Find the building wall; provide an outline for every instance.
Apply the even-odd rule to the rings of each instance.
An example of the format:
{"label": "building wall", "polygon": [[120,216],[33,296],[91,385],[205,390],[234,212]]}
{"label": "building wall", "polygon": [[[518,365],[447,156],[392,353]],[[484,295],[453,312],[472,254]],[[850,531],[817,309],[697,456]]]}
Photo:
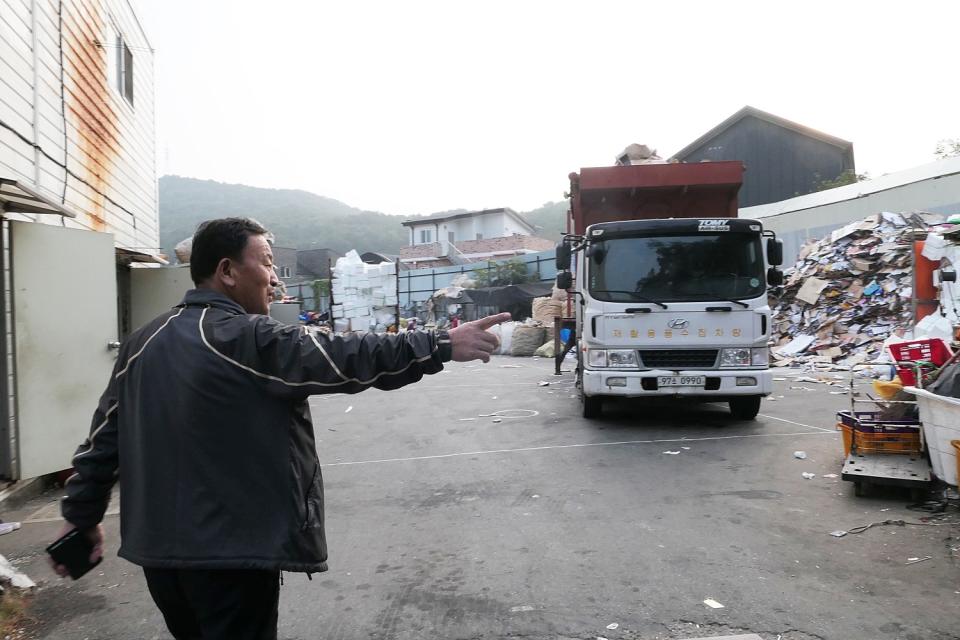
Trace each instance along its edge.
{"label": "building wall", "polygon": [[[529,235],[529,230],[510,216],[502,212],[447,220],[440,220],[412,225],[413,232],[411,245],[418,245],[439,242],[445,251],[450,232],[454,232],[454,242],[477,239],[477,235],[481,234],[483,239],[510,236],[515,234],[524,235]],[[433,235],[431,241],[426,243],[421,242],[420,230],[430,230]]]}
{"label": "building wall", "polygon": [[[272,246],[273,262],[282,281],[288,283],[297,281],[297,251],[295,248]],[[283,275],[288,272],[290,275]]]}
{"label": "building wall", "polygon": [[845,171],[854,171],[853,152],[752,116],[747,116],[691,152],[678,159],[687,162],[734,160],[743,161],[746,169],[743,186],[739,193],[740,207],[746,207],[780,201],[815,191],[818,183],[836,178]]}
{"label": "building wall", "polygon": [[[63,221],[66,226],[114,233],[116,245],[154,255],[160,253],[155,170],[153,50],[127,0],[41,0],[0,0],[0,176],[19,180],[77,213],[77,219]],[[123,38],[133,58],[133,102],[132,106],[117,87],[117,35]],[[52,224],[62,224],[58,216],[36,216],[36,221]],[[32,216],[18,216],[14,219],[32,220]]]}

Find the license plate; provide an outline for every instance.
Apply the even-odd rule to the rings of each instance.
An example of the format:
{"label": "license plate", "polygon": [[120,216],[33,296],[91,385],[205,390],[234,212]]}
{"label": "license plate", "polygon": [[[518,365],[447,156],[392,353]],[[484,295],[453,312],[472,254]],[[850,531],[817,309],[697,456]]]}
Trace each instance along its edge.
{"label": "license plate", "polygon": [[704,376],[660,376],[658,379],[658,387],[679,386],[686,386],[703,387],[705,384],[705,380]]}

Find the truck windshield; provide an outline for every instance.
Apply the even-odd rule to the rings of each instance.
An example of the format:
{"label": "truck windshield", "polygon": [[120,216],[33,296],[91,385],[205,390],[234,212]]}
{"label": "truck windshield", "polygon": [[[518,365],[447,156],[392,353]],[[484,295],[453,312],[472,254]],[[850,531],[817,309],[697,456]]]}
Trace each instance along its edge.
{"label": "truck windshield", "polygon": [[631,297],[618,292],[629,291],[648,299],[665,302],[754,299],[765,291],[765,277],[760,235],[741,233],[699,233],[694,235],[682,235],[614,238],[600,242],[597,251],[592,252],[587,273],[590,293],[595,299],[607,301],[629,301]]}

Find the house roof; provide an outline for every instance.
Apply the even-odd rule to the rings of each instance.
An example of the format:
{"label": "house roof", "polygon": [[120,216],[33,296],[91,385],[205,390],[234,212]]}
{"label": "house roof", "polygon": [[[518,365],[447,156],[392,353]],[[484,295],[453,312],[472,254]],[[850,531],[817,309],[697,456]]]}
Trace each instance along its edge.
{"label": "house roof", "polygon": [[530,234],[535,232],[535,227],[525,220],[520,214],[508,207],[501,207],[499,208],[489,209],[477,211],[456,213],[439,213],[408,220],[401,222],[405,226],[412,226],[428,222],[437,222],[441,221],[475,217],[486,215],[503,213],[512,218],[529,230]]}
{"label": "house roof", "polygon": [[827,134],[775,115],[750,106],[745,106],[715,127],[708,131],[673,155],[672,159],[684,160],[686,156],[712,139],[716,137],[740,121],[751,116],[840,148],[846,151],[852,149],[853,143],[849,141]]}

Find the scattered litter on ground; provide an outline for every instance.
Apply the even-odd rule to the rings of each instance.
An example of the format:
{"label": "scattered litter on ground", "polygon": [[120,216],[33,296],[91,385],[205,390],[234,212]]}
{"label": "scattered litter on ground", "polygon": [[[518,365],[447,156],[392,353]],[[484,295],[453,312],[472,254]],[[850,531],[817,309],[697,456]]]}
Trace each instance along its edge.
{"label": "scattered litter on ground", "polygon": [[724,605],[713,599],[709,598],[703,601],[706,606],[716,609],[724,608]]}
{"label": "scattered litter on ground", "polygon": [[832,479],[838,477],[838,475],[834,473],[829,473],[831,474],[826,474],[822,477]]}
{"label": "scattered litter on ground", "polygon": [[844,530],[837,530],[830,533],[831,536],[839,538],[845,536],[849,533],[848,532]]}
{"label": "scattered litter on ground", "polygon": [[793,456],[797,459],[805,459],[808,457],[805,451],[794,451]]}
{"label": "scattered litter on ground", "polygon": [[677,451],[664,451],[661,453],[668,455],[679,455],[680,451],[679,450]]}
{"label": "scattered litter on ground", "polygon": [[502,422],[502,419],[498,417],[496,417],[492,419],[493,424],[494,423],[498,423]]}
{"label": "scattered litter on ground", "polygon": [[7,523],[0,523],[0,535],[8,534],[21,528],[21,522],[9,522]]}
{"label": "scattered litter on ground", "polygon": [[33,589],[36,585],[29,577],[15,568],[4,556],[0,555],[0,584],[9,585],[18,589]]}
{"label": "scattered litter on ground", "polygon": [[528,605],[520,605],[509,608],[511,612],[525,612],[534,611],[535,607]]}
{"label": "scattered litter on ground", "polygon": [[605,627],[609,630],[615,630],[619,628],[619,624],[617,623],[611,623]]}
{"label": "scattered litter on ground", "polygon": [[346,408],[345,413],[348,413],[352,411],[353,407],[352,405]]}
{"label": "scattered litter on ground", "polygon": [[788,378],[780,377],[775,377],[774,376],[773,381],[786,381],[787,379]]}
{"label": "scattered litter on ground", "polygon": [[852,528],[846,532],[850,534],[860,534],[872,528],[877,527],[890,525],[903,527],[908,525],[913,526],[959,526],[960,522],[955,521],[937,522],[931,522],[927,521],[917,522],[907,521],[900,519],[887,519],[889,520],[880,521]]}
{"label": "scattered litter on ground", "polygon": [[682,447],[681,448],[681,449],[685,450],[689,450],[692,448],[690,447],[684,446]]}
{"label": "scattered litter on ground", "polygon": [[914,564],[926,561],[932,559],[932,556],[925,556],[923,557],[919,557],[909,558],[905,564],[908,565]]}
{"label": "scattered litter on ground", "polygon": [[809,480],[814,478],[816,474],[808,472],[803,472],[802,475],[803,478]]}
{"label": "scattered litter on ground", "polygon": [[538,386],[542,387],[546,387],[550,385],[551,383],[548,381],[540,381],[538,384]]}
{"label": "scattered litter on ground", "polygon": [[473,421],[476,419],[474,418],[461,418],[460,421]]}
{"label": "scattered litter on ground", "polygon": [[500,365],[500,368],[522,368],[522,366],[520,365],[507,364],[503,365]]}
{"label": "scattered litter on ground", "polygon": [[534,499],[538,499],[540,497],[539,494],[533,494],[531,497]]}

